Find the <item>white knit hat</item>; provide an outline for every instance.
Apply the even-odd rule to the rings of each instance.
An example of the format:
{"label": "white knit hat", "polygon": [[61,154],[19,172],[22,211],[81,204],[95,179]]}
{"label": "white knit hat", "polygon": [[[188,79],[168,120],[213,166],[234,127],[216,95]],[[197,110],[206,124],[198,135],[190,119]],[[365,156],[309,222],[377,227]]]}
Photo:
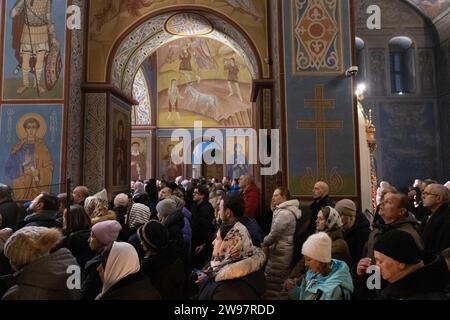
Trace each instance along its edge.
{"label": "white knit hat", "polygon": [[320,262],[328,263],[332,260],[331,255],[332,241],[330,237],[324,232],[320,232],[310,236],[303,245],[302,250],[303,255]]}

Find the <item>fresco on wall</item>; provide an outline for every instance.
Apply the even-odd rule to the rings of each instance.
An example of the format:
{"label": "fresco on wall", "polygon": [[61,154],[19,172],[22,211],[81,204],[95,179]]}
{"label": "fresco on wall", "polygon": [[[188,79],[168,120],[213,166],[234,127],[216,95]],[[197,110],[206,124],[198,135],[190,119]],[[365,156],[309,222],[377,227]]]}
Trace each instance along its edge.
{"label": "fresco on wall", "polygon": [[133,136],[131,140],[131,180],[134,181],[141,180],[143,181],[148,178],[148,168],[147,164],[148,156],[147,150],[148,152],[149,137],[145,136],[136,136],[133,132],[132,134]]}
{"label": "fresco on wall", "polygon": [[[177,142],[173,142],[170,137],[158,137],[159,153],[159,161],[158,159],[159,167],[159,171],[157,176],[164,180],[169,181],[174,181],[176,177],[184,175],[183,170],[183,164],[175,164],[172,160],[172,151],[176,145],[182,142],[182,138]],[[183,157],[183,151],[182,150],[178,156]]]}
{"label": "fresco on wall", "polygon": [[223,127],[227,126],[248,127],[252,126],[252,103],[250,102],[251,76],[242,59],[230,48],[215,40],[198,38],[183,38],[169,43],[157,50],[158,64],[158,127],[192,127],[195,121],[203,121],[203,127]]}
{"label": "fresco on wall", "polygon": [[149,85],[141,68],[136,75],[133,87],[133,98],[140,103],[132,108],[132,113],[131,117],[132,125],[151,125],[151,101],[149,91]]}
{"label": "fresco on wall", "polygon": [[439,14],[443,13],[446,9],[450,8],[450,1],[446,0],[410,0],[411,2],[415,4],[421,9],[432,19],[436,18]]}
{"label": "fresco on wall", "polygon": [[62,117],[63,107],[59,105],[35,105],[31,106],[19,105],[3,105],[1,109],[1,128],[0,135],[2,143],[0,145],[0,162],[3,166],[0,170],[0,181],[9,185],[13,188],[15,200],[31,200],[43,191],[58,193],[60,189],[59,186],[49,186],[60,182],[61,153],[62,137]]}
{"label": "fresco on wall", "polygon": [[251,38],[262,55],[267,54],[268,50],[267,45],[267,33],[265,28],[266,22],[265,16],[266,8],[266,1],[254,0],[164,0],[128,0],[124,1],[118,0],[109,0],[107,1],[90,1],[89,13],[90,13],[89,19],[88,68],[88,72],[87,76],[89,81],[104,81],[106,76],[107,62],[108,55],[112,48],[118,37],[141,17],[149,13],[168,7],[172,8],[177,5],[195,5],[210,8],[219,12],[225,15],[236,22]]}
{"label": "fresco on wall", "polygon": [[6,1],[4,46],[3,59],[3,100],[52,99],[63,99],[64,55],[66,12],[66,1],[34,0],[19,1],[10,0]]}
{"label": "fresco on wall", "polygon": [[434,103],[421,103],[409,102],[407,103],[381,103],[379,109],[379,130],[377,130],[381,159],[382,171],[383,177],[379,178],[397,186],[409,186],[414,178],[419,178],[424,179],[436,177],[437,160],[436,147],[437,141],[435,129],[437,125],[434,116]]}

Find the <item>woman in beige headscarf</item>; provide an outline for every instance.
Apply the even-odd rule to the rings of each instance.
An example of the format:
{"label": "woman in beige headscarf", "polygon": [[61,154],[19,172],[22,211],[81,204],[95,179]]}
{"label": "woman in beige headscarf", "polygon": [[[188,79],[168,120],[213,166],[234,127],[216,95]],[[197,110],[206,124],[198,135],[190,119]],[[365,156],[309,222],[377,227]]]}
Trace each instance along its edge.
{"label": "woman in beige headscarf", "polygon": [[140,263],[138,255],[134,247],[127,243],[123,242],[114,242],[110,252],[104,259],[103,263],[97,268],[103,283],[102,291],[96,298],[96,300],[155,300],[160,299],[160,294],[153,286],[150,279],[140,272]]}

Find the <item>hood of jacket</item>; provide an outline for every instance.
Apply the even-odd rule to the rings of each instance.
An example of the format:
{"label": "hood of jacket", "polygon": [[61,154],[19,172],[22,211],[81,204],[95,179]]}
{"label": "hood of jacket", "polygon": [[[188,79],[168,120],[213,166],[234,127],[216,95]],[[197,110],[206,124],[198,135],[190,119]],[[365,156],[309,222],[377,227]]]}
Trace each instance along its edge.
{"label": "hood of jacket", "polygon": [[349,269],[346,263],[342,261],[333,259],[332,262],[332,271],[327,276],[323,276],[319,273],[314,273],[310,271],[307,272],[305,280],[307,285],[310,284],[307,290],[309,293],[316,294],[320,290],[324,293],[331,293],[335,288],[340,286],[344,289],[348,290],[349,292],[353,292],[353,282],[350,273]]}
{"label": "hood of jacket", "polygon": [[65,248],[62,248],[49,255],[39,258],[16,273],[16,283],[19,285],[23,285],[42,288],[42,289],[58,291],[64,290],[62,291],[68,290],[66,281],[69,276],[67,272],[69,266],[78,266],[77,262],[69,250]]}
{"label": "hood of jacket", "polygon": [[297,220],[301,218],[302,214],[301,210],[299,208],[299,204],[300,204],[298,200],[294,199],[295,200],[290,200],[282,203],[275,208],[277,209],[281,209],[290,211],[295,215]]}
{"label": "hood of jacket", "polygon": [[184,215],[181,208],[177,210],[168,216],[167,217],[163,222],[164,225],[168,228],[175,226],[177,226],[181,229],[183,229],[184,225]]}
{"label": "hood of jacket", "polygon": [[255,272],[263,268],[266,260],[266,256],[262,249],[254,247],[252,256],[245,259],[225,266],[217,273],[215,277],[215,281],[222,281],[235,279],[242,278]]}
{"label": "hood of jacket", "polygon": [[376,228],[380,229],[384,231],[388,231],[392,229],[396,229],[400,226],[404,224],[411,224],[415,229],[418,225],[418,221],[413,214],[409,212],[407,217],[403,217],[389,224],[383,224],[375,222],[373,226],[375,228]]}

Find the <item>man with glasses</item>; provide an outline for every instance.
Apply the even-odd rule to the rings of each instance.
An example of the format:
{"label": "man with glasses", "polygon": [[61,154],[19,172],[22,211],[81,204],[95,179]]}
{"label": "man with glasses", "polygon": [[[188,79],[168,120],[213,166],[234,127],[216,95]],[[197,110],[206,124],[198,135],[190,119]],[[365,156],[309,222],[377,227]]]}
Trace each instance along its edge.
{"label": "man with glasses", "polygon": [[450,246],[450,207],[449,209],[450,191],[445,186],[438,184],[431,184],[427,186],[422,194],[424,207],[428,208],[431,212],[424,220],[422,223],[422,238],[424,241],[426,251],[432,254],[439,253]]}

